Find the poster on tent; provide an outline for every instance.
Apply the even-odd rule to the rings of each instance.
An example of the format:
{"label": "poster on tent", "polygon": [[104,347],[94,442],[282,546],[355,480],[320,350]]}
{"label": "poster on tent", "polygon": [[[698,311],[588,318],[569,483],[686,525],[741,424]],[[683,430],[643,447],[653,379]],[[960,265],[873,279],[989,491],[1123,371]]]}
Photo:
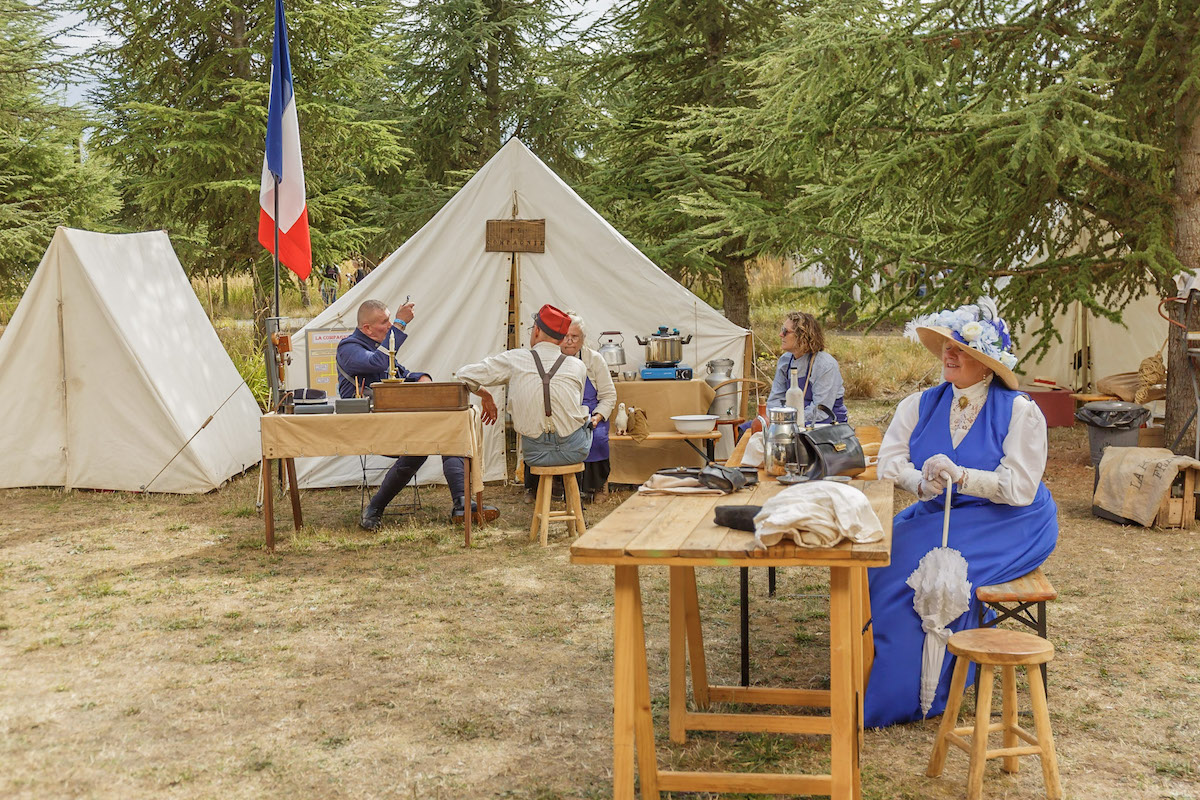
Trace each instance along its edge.
{"label": "poster on tent", "polygon": [[336,352],[339,343],[354,331],[348,330],[314,330],[306,332],[307,345],[306,349],[308,388],[326,390],[328,397],[336,397],[338,393],[338,383],[336,365]]}

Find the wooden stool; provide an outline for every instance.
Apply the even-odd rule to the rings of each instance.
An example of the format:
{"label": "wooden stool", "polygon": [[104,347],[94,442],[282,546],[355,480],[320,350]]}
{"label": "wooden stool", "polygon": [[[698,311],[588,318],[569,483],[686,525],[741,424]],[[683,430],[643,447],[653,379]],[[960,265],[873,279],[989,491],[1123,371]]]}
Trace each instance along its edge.
{"label": "wooden stool", "polygon": [[[1040,754],[1046,795],[1051,800],[1061,800],[1062,793],[1041,672],[1027,667],[1043,664],[1054,657],[1053,643],[1032,634],[992,628],[967,630],[953,634],[948,641],[947,650],[958,657],[954,669],[947,706],[941,722],[927,771],[929,777],[938,777],[944,768],[949,743],[970,754],[967,800],[979,800],[982,796],[982,780],[986,759],[1003,757],[1002,770],[1012,773],[1018,772],[1018,756]],[[963,696],[969,662],[980,665],[979,693],[974,727],[955,727]],[[1017,720],[1016,667],[1025,665],[1037,737],[1018,727]],[[991,725],[992,685],[996,665],[1002,669],[1002,722]],[[1003,731],[1003,748],[987,749],[988,733]],[[1030,746],[1017,746],[1018,737]],[[962,737],[971,734],[970,741]]]}
{"label": "wooden stool", "polygon": [[[580,463],[571,465],[539,467],[526,465],[532,474],[539,476],[539,480],[530,532],[530,540],[537,539],[539,532],[542,546],[547,546],[549,522],[554,521],[566,521],[569,532],[574,536],[582,535],[586,530],[576,474],[584,471],[584,465]],[[555,511],[551,510],[553,476],[562,476],[567,510],[563,511]]]}
{"label": "wooden stool", "polygon": [[[1046,602],[1057,599],[1057,592],[1039,567],[1027,574],[1007,583],[977,587],[976,598],[981,601],[979,627],[993,627],[1009,619],[1019,622],[1035,631],[1040,638],[1047,639]],[[1042,681],[1048,692],[1047,665],[1042,661],[1041,666]],[[986,612],[989,607],[998,612],[998,616],[990,622],[985,621]]]}

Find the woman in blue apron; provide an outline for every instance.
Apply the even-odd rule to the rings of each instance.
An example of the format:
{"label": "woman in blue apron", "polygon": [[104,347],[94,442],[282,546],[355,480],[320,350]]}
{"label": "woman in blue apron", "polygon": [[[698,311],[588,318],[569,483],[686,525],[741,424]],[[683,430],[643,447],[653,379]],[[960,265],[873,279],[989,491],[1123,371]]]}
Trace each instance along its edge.
{"label": "woman in blue apron", "polygon": [[[944,383],[906,398],[900,403],[879,452],[878,475],[917,496],[919,501],[894,517],[891,565],[868,571],[875,655],[865,699],[864,724],[876,727],[922,719],[919,696],[925,634],[907,580],[925,554],[941,545],[946,484],[953,483],[948,546],[961,552],[967,563],[971,593],[969,610],[948,626],[953,632],[976,626],[980,603],[974,597],[974,587],[1012,581],[1039,566],[1055,548],[1058,530],[1056,505],[1042,481],[1047,452],[1046,422],[1040,410],[1018,387],[1008,331],[989,298],[980,298],[978,304],[920,317],[907,325],[906,334],[918,340],[942,360]],[[946,704],[954,657],[947,654],[929,716],[941,715]]]}

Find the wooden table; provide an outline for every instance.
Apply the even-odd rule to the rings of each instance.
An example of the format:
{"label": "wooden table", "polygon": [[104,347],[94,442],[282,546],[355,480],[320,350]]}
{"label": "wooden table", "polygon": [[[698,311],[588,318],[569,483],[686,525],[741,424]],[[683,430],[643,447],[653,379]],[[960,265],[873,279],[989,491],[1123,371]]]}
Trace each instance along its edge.
{"label": "wooden table", "polygon": [[[303,524],[294,461],[295,457],[357,455],[425,455],[460,456],[464,458],[466,496],[475,495],[477,507],[482,510],[482,435],[479,410],[473,407],[460,411],[402,412],[355,414],[268,414],[261,417],[264,493],[264,513],[267,550],[274,550],[274,515],[272,482],[269,477],[271,459],[282,459],[286,469],[295,529],[299,530]],[[464,515],[465,546],[470,546],[473,514]]]}
{"label": "wooden table", "polygon": [[[614,683],[614,799],[628,800],[634,796],[635,755],[643,798],[658,798],[660,791],[747,792],[830,796],[839,800],[860,798],[859,751],[861,744],[863,694],[873,655],[870,631],[862,631],[870,612],[865,568],[886,566],[890,561],[893,484],[889,481],[851,482],[866,494],[885,531],[883,542],[866,545],[841,544],[830,548],[801,548],[787,541],[757,553],[751,550],[754,535],[717,526],[712,520],[715,505],[760,504],[784,487],[770,480],[733,495],[717,497],[635,495],[571,545],[572,563],[615,566]],[[819,566],[830,569],[830,690],[709,685],[707,675],[695,577],[695,567]],[[771,732],[831,736],[831,774],[809,775],[665,771],[657,767],[638,567],[664,565],[670,567],[669,732],[671,741],[683,744],[688,730]],[[705,712],[712,702],[828,707],[831,716],[778,715]],[[689,711],[686,703],[687,663],[689,656],[694,702],[699,711]]]}
{"label": "wooden table", "polygon": [[[715,442],[723,436],[717,429],[706,433],[685,434],[675,431],[651,432],[642,441],[660,442],[665,441],[676,441],[685,443],[710,462],[715,458]],[[610,434],[609,442],[637,442],[632,435],[623,435]],[[693,444],[693,440],[705,442],[705,451],[701,451]]]}

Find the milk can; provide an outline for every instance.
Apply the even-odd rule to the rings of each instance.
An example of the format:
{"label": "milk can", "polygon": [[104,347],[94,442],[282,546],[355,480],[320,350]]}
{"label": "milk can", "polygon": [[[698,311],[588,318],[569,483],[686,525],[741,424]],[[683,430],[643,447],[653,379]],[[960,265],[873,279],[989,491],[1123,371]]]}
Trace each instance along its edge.
{"label": "milk can", "polygon": [[779,476],[786,474],[788,464],[793,464],[792,470],[799,471],[804,466],[799,463],[801,450],[797,425],[797,410],[789,407],[775,407],[768,409],[769,425],[764,435],[764,468],[768,475]]}
{"label": "milk can", "polygon": [[731,379],[730,373],[734,366],[734,360],[726,358],[720,358],[707,362],[708,373],[704,379],[707,385],[717,393],[711,403],[707,413],[717,416],[721,419],[736,419],[738,408],[738,391],[737,384],[729,384],[718,389],[718,385]]}

